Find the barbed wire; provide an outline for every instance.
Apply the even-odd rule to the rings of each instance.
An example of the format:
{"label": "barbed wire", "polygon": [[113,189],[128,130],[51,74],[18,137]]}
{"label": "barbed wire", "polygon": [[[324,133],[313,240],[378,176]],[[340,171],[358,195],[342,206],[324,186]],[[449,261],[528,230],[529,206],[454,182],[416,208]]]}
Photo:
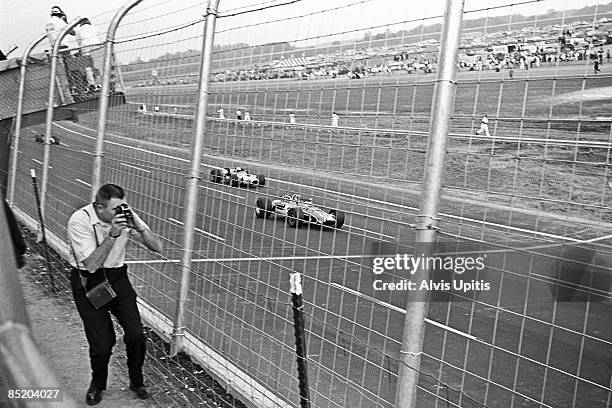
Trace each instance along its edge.
{"label": "barbed wire", "polygon": [[244,28],[248,28],[269,24],[276,22],[281,22],[289,21],[301,18],[310,17],[320,14],[323,14],[327,12],[340,10],[361,4],[372,2],[374,0],[361,0],[355,2],[344,5],[334,7],[323,10],[295,16],[288,17],[280,19],[272,20],[266,20],[265,22],[261,22],[242,26],[229,28],[224,30],[220,30],[215,33],[224,33]]}
{"label": "barbed wire", "polygon": [[288,6],[289,5],[301,2],[304,0],[291,0],[284,3],[273,4],[271,5],[261,7],[254,9],[229,14],[225,15],[220,14],[217,18],[223,18],[236,16],[244,14],[257,12],[266,10],[278,7]]}
{"label": "barbed wire", "polygon": [[168,29],[155,32],[151,32],[143,35],[125,38],[114,41],[117,44],[125,43],[134,41],[141,40],[163,35],[182,30],[203,22],[206,18],[199,18],[187,23],[172,27]]}

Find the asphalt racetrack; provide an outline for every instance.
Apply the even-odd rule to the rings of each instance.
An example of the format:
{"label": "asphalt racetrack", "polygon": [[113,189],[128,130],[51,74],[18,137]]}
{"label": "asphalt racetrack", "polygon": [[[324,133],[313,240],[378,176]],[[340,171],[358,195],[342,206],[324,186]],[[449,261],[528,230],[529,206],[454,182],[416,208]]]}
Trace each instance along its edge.
{"label": "asphalt racetrack", "polygon": [[[286,163],[282,155],[259,151],[249,156],[233,152],[237,130],[232,134],[211,136],[231,138],[225,147],[203,155],[193,271],[187,310],[187,328],[275,392],[295,402],[297,398],[293,330],[289,297],[289,273],[298,271],[304,275],[310,380],[315,407],[391,407],[395,393],[406,293],[373,290],[372,248],[382,244],[395,252],[412,254],[413,224],[419,201],[418,184],[396,184],[401,174],[379,183],[350,173],[317,171],[316,162]],[[447,189],[441,205],[441,232],[452,243],[454,234],[496,244],[479,250],[505,249],[488,253],[485,270],[477,278],[491,282],[492,290],[433,302],[429,309],[422,371],[449,385],[449,389],[422,374],[418,406],[447,406],[434,397],[448,397],[454,406],[475,407],[482,403],[489,407],[606,407],[610,402],[610,374],[612,366],[612,338],[608,254],[596,254],[589,262],[603,267],[596,273],[586,272],[579,282],[589,289],[576,291],[568,302],[555,301],[561,246],[528,252],[507,249],[554,243],[562,236],[577,237],[587,229],[589,238],[606,235],[590,212],[572,223],[562,222],[567,214],[544,216],[529,207],[511,207],[454,195]],[[166,241],[161,259],[136,247],[130,249],[131,269],[141,296],[171,317],[180,269],[185,183],[191,152],[180,142],[171,147],[138,134],[137,138],[116,131],[123,124],[115,123],[106,139],[103,180],[118,183],[131,192],[128,201]],[[52,131],[62,142],[52,148],[47,214],[50,229],[62,236],[70,212],[87,202],[96,131],[85,123],[56,122]],[[282,218],[257,219],[253,209],[258,196],[276,197],[288,193],[301,193],[323,207],[345,210],[348,219],[341,231],[316,227],[290,228]],[[238,165],[267,176],[266,187],[238,188],[208,180],[209,169]],[[255,96],[266,84],[229,84],[211,98],[217,103],[247,104],[238,97],[248,86],[256,106],[267,107],[272,119],[286,114],[285,105]],[[44,125],[24,130],[19,159],[18,185],[29,186],[29,168],[41,171],[43,145],[33,141],[33,132],[44,133]],[[164,103],[189,104],[189,92],[172,87],[138,88],[127,96],[136,104],[144,94],[168,97]],[[338,102],[343,81],[312,81],[312,88],[327,101],[327,83],[335,90],[335,103],[350,105],[351,98]],[[612,81],[609,76],[599,79],[575,77],[566,88],[604,86]],[[391,111],[387,119],[398,129],[405,119],[393,119],[400,110],[377,102],[374,109]],[[500,78],[493,73],[460,73],[460,80]],[[585,67],[563,67],[563,75],[584,75]],[[526,85],[525,72],[517,72],[513,81],[518,88]],[[15,203],[32,212],[32,201],[24,198]],[[384,273],[381,278],[391,282],[406,276]],[[272,81],[266,86],[282,92],[283,81]],[[489,95],[481,87],[479,105]],[[310,82],[301,82],[303,98]],[[415,99],[401,104],[416,107]],[[316,104],[308,102],[305,106],[311,111]],[[429,105],[418,107],[426,115]],[[419,178],[413,175],[407,179],[418,183]],[[549,89],[540,96],[551,96]],[[411,81],[417,76],[402,76]]]}

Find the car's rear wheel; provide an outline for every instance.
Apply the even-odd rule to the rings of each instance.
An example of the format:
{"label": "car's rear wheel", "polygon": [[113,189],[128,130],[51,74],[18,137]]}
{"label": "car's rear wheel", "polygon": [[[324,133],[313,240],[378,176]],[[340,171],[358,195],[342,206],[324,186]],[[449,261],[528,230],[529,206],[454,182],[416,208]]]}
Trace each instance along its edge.
{"label": "car's rear wheel", "polygon": [[255,214],[257,218],[269,218],[274,210],[272,202],[269,198],[259,197],[256,202]]}
{"label": "car's rear wheel", "polygon": [[238,187],[240,183],[238,176],[236,174],[232,174],[231,176],[230,174],[230,182],[231,186],[236,187]]}
{"label": "car's rear wheel", "polygon": [[299,228],[302,224],[304,221],[304,217],[303,212],[301,208],[297,207],[298,208],[293,208],[288,211],[287,216],[287,223],[290,227],[295,228]]}
{"label": "car's rear wheel", "polygon": [[210,180],[213,182],[217,183],[221,183],[223,177],[221,173],[222,173],[222,171],[218,169],[212,169],[210,173]]}
{"label": "car's rear wheel", "polygon": [[338,229],[340,229],[344,224],[345,220],[345,216],[344,212],[336,210],[330,210],[330,214],[332,214],[335,216],[335,220],[334,227]]}
{"label": "car's rear wheel", "polygon": [[258,185],[260,186],[264,186],[265,184],[265,176],[263,175],[258,175],[257,177],[259,181]]}

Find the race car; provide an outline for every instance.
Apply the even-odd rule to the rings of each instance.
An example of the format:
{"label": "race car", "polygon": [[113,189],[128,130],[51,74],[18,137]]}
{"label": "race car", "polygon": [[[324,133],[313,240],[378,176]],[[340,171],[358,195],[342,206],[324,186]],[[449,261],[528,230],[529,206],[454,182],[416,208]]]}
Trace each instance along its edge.
{"label": "race car", "polygon": [[292,195],[283,195],[281,198],[272,200],[266,197],[259,197],[256,202],[255,214],[257,218],[268,218],[273,214],[285,216],[289,226],[293,228],[298,228],[305,223],[337,228],[338,230],[344,225],[345,219],[345,215],[342,211],[331,209],[327,211],[313,204],[312,199],[303,199],[297,193]]}
{"label": "race car", "polygon": [[[37,134],[39,133],[35,134],[34,139],[35,141],[40,143],[44,143],[45,139],[45,136],[42,134]],[[51,144],[58,145],[60,144],[60,142],[58,138],[54,136],[51,136],[51,141],[50,139]]]}
{"label": "race car", "polygon": [[265,177],[262,175],[255,175],[248,172],[248,170],[241,167],[236,167],[234,168],[212,169],[210,173],[210,181],[218,183],[228,183],[235,187],[242,185],[251,186],[265,186]]}

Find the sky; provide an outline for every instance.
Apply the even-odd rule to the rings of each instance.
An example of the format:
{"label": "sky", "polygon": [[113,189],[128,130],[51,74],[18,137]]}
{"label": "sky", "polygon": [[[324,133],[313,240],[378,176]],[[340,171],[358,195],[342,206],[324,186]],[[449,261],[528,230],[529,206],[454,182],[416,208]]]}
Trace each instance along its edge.
{"label": "sky", "polygon": [[[350,31],[358,25],[362,27],[375,26],[392,22],[412,20],[443,14],[445,0],[430,0],[425,2],[417,0],[303,0],[289,6],[278,7],[258,13],[226,19],[218,24],[218,30],[224,30],[220,37],[229,43],[247,40],[261,44],[278,40],[284,36],[288,38],[320,38],[320,42],[329,39],[326,34]],[[20,48],[12,56],[19,55],[32,40],[44,33],[44,26],[49,18],[49,10],[54,5],[60,6],[71,20],[76,17],[90,17],[95,24],[103,25],[108,23],[115,11],[128,2],[127,0],[31,0],[23,2],[12,0],[0,0],[0,49],[6,50],[14,43]],[[175,26],[202,15],[197,10],[204,12],[206,0],[144,0],[133,10],[140,9],[139,20],[144,28],[136,29],[136,24],[132,25],[134,32],[145,32],[155,27]],[[576,8],[597,3],[604,4],[608,1],[588,0],[546,0],[525,5],[482,12],[490,16],[509,13],[538,14],[550,9],[561,9]],[[221,0],[220,12],[237,12],[243,7],[257,7],[286,2],[290,0]],[[492,8],[498,5],[513,3],[513,0],[465,0],[465,10]],[[311,13],[338,5],[338,11],[307,17]],[[281,21],[291,16],[305,16],[301,19]],[[170,12],[182,9],[186,10],[184,14]],[[280,20],[275,24],[262,24],[273,20]],[[190,36],[202,30],[196,27]],[[470,13],[470,18],[479,17],[474,13]],[[148,21],[147,16],[156,18]],[[344,4],[352,7],[342,8]]]}

